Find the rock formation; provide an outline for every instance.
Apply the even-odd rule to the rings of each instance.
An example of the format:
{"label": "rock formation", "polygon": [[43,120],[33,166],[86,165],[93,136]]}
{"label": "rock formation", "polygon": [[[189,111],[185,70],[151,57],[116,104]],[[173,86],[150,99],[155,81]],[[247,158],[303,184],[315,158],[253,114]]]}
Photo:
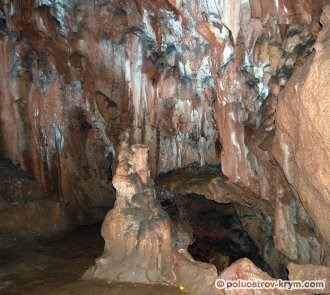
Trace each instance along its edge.
{"label": "rock formation", "polygon": [[73,218],[83,224],[101,220],[114,201],[111,180],[119,134],[128,129],[134,143],[146,143],[150,150],[153,176],[197,162],[203,165],[221,163],[223,172],[231,181],[247,188],[264,199],[276,195],[274,177],[283,184],[283,177],[273,176],[271,160],[267,152],[274,132],[274,114],[280,85],[284,85],[292,72],[295,64],[303,61],[310,52],[319,29],[319,18],[323,1],[300,1],[294,5],[289,1],[205,1],[198,1],[193,5],[187,1],[145,1],[137,3],[133,1],[85,1],[7,0],[1,2],[1,68],[0,72],[1,90],[1,154],[18,163],[49,190],[63,197]]}
{"label": "rock formation", "polygon": [[[104,279],[108,281],[120,281],[129,282],[174,284],[183,286],[192,294],[219,294],[219,290],[214,286],[217,278],[217,272],[214,265],[196,261],[187,253],[187,248],[191,241],[188,234],[183,228],[174,232],[172,222],[156,198],[153,180],[150,176],[150,171],[148,165],[148,147],[141,144],[136,144],[129,147],[128,140],[124,140],[121,145],[116,172],[113,179],[113,183],[116,190],[116,201],[113,209],[109,211],[102,225],[102,235],[105,241],[104,253],[96,260],[96,264],[89,269],[84,275],[84,279]],[[244,271],[248,270],[248,278],[265,279],[270,277],[257,268],[246,258],[242,263],[237,262],[239,270],[235,278],[245,278]],[[227,268],[219,278],[232,279],[227,274],[236,268],[233,264],[228,270]],[[251,269],[256,270],[253,276]]]}
{"label": "rock formation", "polygon": [[[0,5],[0,154],[31,174],[45,189],[46,197],[64,206],[75,224],[91,224],[102,220],[117,198],[114,210],[107,215],[102,233],[106,241],[106,252],[91,272],[100,277],[107,273],[113,279],[123,276],[129,279],[148,281],[146,267],[134,274],[124,272],[129,262],[136,268],[144,258],[154,281],[178,281],[179,274],[185,275],[187,265],[192,263],[190,276],[201,269],[188,258],[175,254],[172,263],[163,260],[175,250],[176,234],[185,224],[175,225],[171,232],[171,222],[157,202],[152,181],[156,180],[158,199],[174,204],[174,199],[194,193],[219,203],[232,203],[242,226],[257,246],[264,261],[272,267],[274,277],[284,277],[287,263],[330,266],[329,174],[327,170],[330,160],[329,97],[329,1],[292,0],[163,0],[94,0],[2,0]],[[202,264],[203,280],[217,275],[214,267]],[[133,230],[123,236],[126,224],[125,213],[128,209]],[[150,155],[150,177],[146,164],[146,149],[138,144],[147,145]],[[129,143],[121,144],[120,134],[129,133]],[[180,242],[185,248],[191,236],[185,233]],[[118,264],[118,270],[107,269],[111,260]],[[154,257],[146,257],[147,248],[156,252]],[[122,274],[117,259],[125,261]],[[166,238],[168,244],[164,245],[157,240]],[[132,248],[139,239],[142,245]],[[129,259],[129,253],[139,254]],[[149,217],[152,222],[143,222]]]}
{"label": "rock formation", "polygon": [[329,175],[330,155],[330,127],[329,123],[330,111],[330,103],[329,96],[330,86],[328,82],[330,77],[329,67],[330,49],[329,45],[330,35],[330,6],[326,6],[321,17],[323,28],[315,44],[315,51],[305,64],[297,68],[289,82],[280,95],[276,115],[276,129],[274,143],[272,151],[283,170],[288,181],[311,217],[319,233],[330,246],[330,233],[329,229],[330,219],[329,213],[330,207],[330,179]]}
{"label": "rock formation", "polygon": [[137,144],[130,147],[127,141],[123,141],[118,159],[118,166],[113,180],[113,184],[117,192],[115,206],[106,216],[102,226],[102,235],[105,241],[105,249],[103,255],[96,260],[96,265],[87,271],[84,278],[95,278],[119,281],[149,283],[174,283],[172,252],[174,243],[170,219],[157,200],[153,183],[148,166],[148,149],[145,145]]}
{"label": "rock formation", "polygon": [[156,283],[184,285],[186,290],[195,294],[210,294],[216,291],[214,283],[217,277],[217,272],[215,266],[210,264],[194,261],[187,251],[190,240],[185,238],[186,234],[185,230],[174,233],[172,222],[157,200],[153,183],[148,165],[148,148],[144,145],[136,144],[129,147],[128,141],[124,140],[121,145],[116,173],[113,179],[113,184],[117,191],[115,204],[113,209],[109,211],[102,225],[102,235],[105,241],[105,247],[103,255],[96,260],[96,264],[89,269],[84,275],[84,279],[105,279],[109,281],[117,281],[147,283]]}
{"label": "rock formation", "polygon": [[8,246],[22,238],[30,238],[41,236],[47,236],[51,234],[58,233],[70,229],[73,225],[68,218],[65,204],[54,195],[49,196],[44,188],[35,180],[29,174],[14,166],[10,161],[0,158],[0,248]]}
{"label": "rock formation", "polygon": [[[172,284],[182,287],[191,294],[259,294],[259,290],[228,290],[216,287],[216,280],[232,281],[237,280],[255,280],[274,281],[274,279],[257,267],[247,258],[240,259],[223,270],[219,276],[214,265],[196,261],[191,257],[187,250],[192,238],[187,229],[181,226],[175,230],[169,217],[157,200],[153,182],[148,165],[148,147],[141,144],[136,144],[129,147],[127,139],[122,142],[116,172],[113,179],[113,184],[117,191],[115,204],[113,209],[109,211],[102,225],[102,235],[105,241],[105,248],[102,256],[96,259],[96,264],[86,271],[83,279],[103,279],[109,282],[114,281],[145,283],[155,283]],[[294,280],[329,279],[329,268],[311,265],[303,266],[295,265],[291,263],[288,267],[290,274],[290,279]],[[262,290],[262,294],[288,294],[285,290],[273,289],[271,290]],[[214,233],[209,230],[209,238],[214,237]],[[305,272],[306,267],[309,271]]]}
{"label": "rock formation", "polygon": [[[259,281],[257,280],[264,281],[274,281],[268,274],[263,272],[258,268],[248,259],[244,258],[234,263],[224,271],[223,271],[219,277],[220,280],[229,281],[236,281],[239,279],[244,280]],[[288,292],[284,290],[276,289],[259,289],[252,290],[242,288],[244,289],[232,290],[228,290],[225,294],[249,295],[258,294],[276,295],[281,294],[290,294],[291,291]]]}
{"label": "rock formation", "polygon": [[[299,281],[297,280],[304,281],[318,280],[326,282],[325,283],[325,287],[322,291],[322,293],[329,293],[330,289],[330,267],[311,265],[313,264],[299,265],[293,263],[289,263],[288,265],[289,279],[293,281]],[[311,290],[311,292],[316,293],[320,293],[320,290],[314,289],[315,290]]]}

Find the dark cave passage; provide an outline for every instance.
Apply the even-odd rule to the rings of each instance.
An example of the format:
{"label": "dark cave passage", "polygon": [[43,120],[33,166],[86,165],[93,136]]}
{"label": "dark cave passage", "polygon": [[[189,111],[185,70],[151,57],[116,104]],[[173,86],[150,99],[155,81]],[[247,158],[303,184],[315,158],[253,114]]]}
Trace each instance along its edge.
{"label": "dark cave passage", "polygon": [[186,228],[190,229],[193,239],[188,248],[188,251],[195,260],[213,264],[217,267],[218,273],[240,258],[247,257],[263,270],[273,275],[271,267],[265,262],[260,251],[248,234],[243,228],[237,215],[233,204],[221,204],[208,200],[202,196],[194,194],[182,196],[170,201],[168,200],[161,204],[168,213],[176,226],[179,224],[184,224]]}

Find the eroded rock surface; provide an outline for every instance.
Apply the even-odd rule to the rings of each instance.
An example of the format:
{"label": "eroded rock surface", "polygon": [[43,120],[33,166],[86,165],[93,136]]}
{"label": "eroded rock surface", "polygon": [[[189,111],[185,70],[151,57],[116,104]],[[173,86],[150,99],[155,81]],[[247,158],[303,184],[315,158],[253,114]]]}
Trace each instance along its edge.
{"label": "eroded rock surface", "polygon": [[117,193],[115,207],[108,213],[102,226],[102,235],[105,241],[105,247],[103,255],[96,260],[96,265],[90,268],[84,275],[84,279],[104,279],[112,281],[119,281],[149,283],[164,283],[184,286],[186,290],[192,294],[219,294],[219,290],[215,286],[215,282],[218,277],[216,267],[211,264],[195,261],[186,250],[191,241],[188,231],[183,227],[179,230],[174,231],[173,225],[168,215],[162,208],[157,200],[153,183],[147,161],[148,149],[145,145],[140,144],[129,147],[127,140],[123,140],[118,158],[118,166],[113,181]]}
{"label": "eroded rock surface", "polygon": [[188,233],[183,227],[181,231],[174,231],[173,225],[168,215],[163,209],[156,197],[153,181],[151,177],[147,161],[148,155],[148,148],[144,145],[139,144],[129,147],[127,140],[123,140],[118,158],[118,166],[113,180],[117,193],[115,206],[107,215],[102,226],[102,235],[105,241],[105,247],[103,255],[96,260],[96,264],[89,269],[84,275],[84,279],[104,279],[112,281],[171,284],[184,287],[187,292],[194,294],[217,294],[214,283],[217,277],[217,271],[214,265],[196,261],[187,253],[187,248],[191,241]]}
{"label": "eroded rock surface", "polygon": [[[237,215],[243,228],[253,240],[258,249],[260,255],[271,268],[272,276],[283,279],[287,277],[286,265],[290,260],[303,264],[310,263],[320,265],[323,256],[328,258],[328,254],[322,255],[326,245],[323,250],[313,229],[312,221],[299,201],[297,202],[292,197],[288,198],[286,194],[290,191],[288,187],[286,193],[282,192],[276,199],[275,203],[269,200],[262,200],[248,190],[243,189],[235,184],[230,183],[217,167],[200,167],[192,166],[188,168],[177,170],[162,176],[157,181],[158,198],[164,206],[175,212],[175,207],[179,204],[183,204],[184,216],[189,220],[193,220],[204,211],[202,206],[198,212],[198,203],[194,204],[188,200],[180,200],[192,194],[202,196],[209,200],[224,204],[233,203]],[[216,234],[211,225],[212,215],[204,221],[209,224],[209,230],[216,238]],[[189,214],[189,207],[195,208],[194,213]],[[277,189],[281,189],[280,182]]]}
{"label": "eroded rock surface", "polygon": [[286,180],[274,168],[268,153],[274,133],[274,115],[280,85],[284,85],[298,62],[302,63],[311,50],[319,29],[319,18],[323,2],[302,0],[294,4],[289,1],[198,1],[194,3],[187,1],[81,1],[7,0],[0,3],[1,31],[0,77],[1,93],[1,154],[18,163],[49,190],[63,196],[72,217],[82,224],[101,220],[114,201],[114,193],[111,183],[112,171],[115,167],[115,151],[119,142],[119,135],[125,130],[131,134],[131,143],[143,143],[149,145],[153,176],[195,163],[202,164],[220,164],[229,181],[246,188],[263,199],[273,199],[277,194],[277,181],[285,190]]}
{"label": "eroded rock surface", "polygon": [[[271,281],[274,279],[254,265],[248,258],[244,258],[239,260],[234,263],[220,274],[219,279],[227,281],[235,281],[240,279],[243,280],[256,280]],[[242,288],[244,289],[232,290],[227,290],[226,294],[243,294],[241,295],[248,294],[267,294],[272,295],[283,294],[287,294],[285,291],[276,289],[268,290],[264,289],[260,289],[262,290]]]}
{"label": "eroded rock surface", "polygon": [[329,175],[330,155],[330,104],[329,95],[330,87],[329,83],[330,73],[330,49],[329,45],[330,31],[329,4],[324,10],[321,20],[323,28],[315,45],[316,51],[309,58],[307,63],[297,69],[287,85],[281,93],[276,114],[276,128],[274,145],[272,151],[283,170],[287,179],[294,189],[313,221],[320,235],[330,244],[330,233],[329,229],[330,221],[329,211],[330,207],[330,179]]}
{"label": "eroded rock surface", "polygon": [[[241,224],[233,214],[235,210],[233,206],[229,207],[222,206],[222,211],[229,211],[222,216],[228,223],[221,222],[209,224],[203,219],[203,215],[216,213],[215,209],[211,211],[204,211],[211,209],[196,200],[190,204],[198,209],[190,207],[191,217],[186,207],[182,206],[178,216],[173,215],[171,220],[156,198],[154,185],[147,162],[148,156],[148,147],[139,143],[130,147],[127,138],[122,142],[118,160],[118,164],[113,182],[117,192],[115,207],[108,213],[102,226],[102,235],[105,241],[105,248],[102,256],[96,259],[96,264],[86,271],[83,279],[100,279],[111,281],[170,284],[180,286],[190,294],[204,295],[209,294],[289,294],[284,290],[226,290],[217,288],[215,284],[217,279],[230,280],[275,280],[247,258],[240,259],[229,266],[230,261],[224,256],[218,257],[221,261],[221,268],[216,269],[215,262],[206,259],[207,263],[194,260],[187,250],[192,243],[202,235],[205,240],[214,239],[217,243],[224,238],[230,238],[243,248],[237,251],[248,254],[247,236],[240,230]],[[219,232],[210,229],[213,225],[223,227]],[[189,202],[189,198],[181,197],[181,202]],[[229,216],[237,220],[228,221]],[[202,224],[197,225],[199,219]]]}
{"label": "eroded rock surface", "polygon": [[148,283],[174,283],[172,254],[174,246],[172,228],[170,219],[157,200],[153,183],[148,165],[148,148],[144,145],[134,145],[129,148],[128,141],[123,141],[118,160],[118,166],[113,181],[114,186],[117,192],[115,206],[107,215],[102,226],[102,235],[105,241],[105,249],[103,255],[96,260],[96,265],[88,270],[84,276],[86,278],[96,278],[117,281]]}

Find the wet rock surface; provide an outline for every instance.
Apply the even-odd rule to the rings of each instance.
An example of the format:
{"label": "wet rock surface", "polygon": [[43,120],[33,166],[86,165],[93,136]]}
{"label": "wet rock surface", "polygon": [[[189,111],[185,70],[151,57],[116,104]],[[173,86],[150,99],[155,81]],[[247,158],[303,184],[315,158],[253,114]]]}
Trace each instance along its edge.
{"label": "wet rock surface", "polygon": [[[86,295],[99,294],[120,295],[161,294],[165,295],[184,294],[226,294],[219,290],[215,290],[202,288],[194,292],[181,292],[177,287],[123,283],[110,283],[101,280],[91,281],[81,280],[81,276],[93,261],[96,256],[102,253],[104,242],[100,235],[100,225],[81,227],[74,231],[48,238],[29,241],[21,239],[9,247],[1,248],[0,253],[0,293],[8,295],[18,295],[22,294],[33,295],[41,294],[50,295],[64,294],[70,295],[75,293]],[[269,276],[256,267],[247,259],[240,259],[220,274],[220,278],[226,280],[239,279],[257,279],[272,280]],[[200,278],[206,273],[207,267],[204,272],[200,270],[192,274],[191,281],[187,280],[185,286],[189,286],[194,281],[200,282]],[[232,290],[227,294],[266,294],[264,289],[257,292],[253,290],[245,293],[241,290]],[[310,274],[316,274],[317,278],[321,277],[317,272],[315,266],[307,266]],[[304,266],[293,266],[305,273]],[[307,294],[290,291],[286,294]],[[298,279],[299,272],[295,268],[294,273]],[[273,294],[283,294],[272,289]],[[186,272],[191,269],[182,269]],[[180,281],[182,286],[184,281]]]}

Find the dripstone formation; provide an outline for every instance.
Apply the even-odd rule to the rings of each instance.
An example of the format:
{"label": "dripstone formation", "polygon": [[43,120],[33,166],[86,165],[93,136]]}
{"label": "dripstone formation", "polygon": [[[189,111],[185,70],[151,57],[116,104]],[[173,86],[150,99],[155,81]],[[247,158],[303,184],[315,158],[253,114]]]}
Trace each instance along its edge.
{"label": "dripstone formation", "polygon": [[88,270],[84,277],[92,277],[118,281],[149,282],[174,282],[173,265],[171,257],[173,250],[173,238],[171,222],[167,214],[161,207],[156,198],[153,180],[150,176],[150,171],[148,165],[148,146],[137,144],[130,147],[125,140],[121,145],[116,174],[113,179],[113,184],[117,191],[115,206],[106,216],[102,226],[102,235],[105,241],[105,249],[103,255],[97,259],[95,266]]}
{"label": "dripstone formation", "polygon": [[[140,144],[129,146],[128,140],[124,140],[121,144],[118,159],[118,164],[113,181],[114,186],[117,190],[115,206],[107,214],[102,226],[102,235],[105,241],[104,253],[97,259],[95,264],[84,275],[83,279],[103,279],[109,281],[144,283],[157,283],[179,285],[192,294],[226,294],[224,290],[217,289],[215,283],[218,278],[230,280],[239,278],[252,279],[273,279],[258,268],[247,258],[241,259],[224,270],[222,274],[218,277],[216,267],[211,264],[195,261],[186,250],[191,242],[191,237],[183,226],[174,226],[156,198],[154,183],[151,177],[148,162],[148,146]],[[282,295],[282,290],[277,292]]]}

